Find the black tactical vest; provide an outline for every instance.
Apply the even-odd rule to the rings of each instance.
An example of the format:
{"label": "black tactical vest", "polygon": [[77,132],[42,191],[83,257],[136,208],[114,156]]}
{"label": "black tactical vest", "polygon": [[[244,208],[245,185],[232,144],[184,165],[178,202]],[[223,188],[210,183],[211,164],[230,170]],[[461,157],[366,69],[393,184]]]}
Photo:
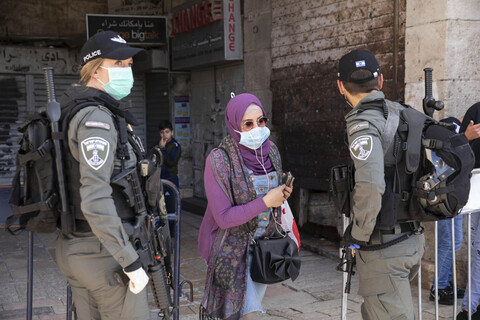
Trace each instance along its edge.
{"label": "black tactical vest", "polygon": [[[68,131],[70,122],[77,112],[86,107],[97,106],[101,105],[107,108],[112,113],[116,131],[119,135],[117,145],[116,158],[121,160],[129,157],[127,142],[131,145],[139,162],[144,156],[131,133],[127,128],[127,123],[136,125],[137,123],[132,114],[125,110],[120,109],[120,102],[116,100],[106,93],[94,88],[82,86],[69,88],[59,100],[62,107],[62,114],[60,120],[62,131],[64,135],[62,142],[62,150],[65,158],[64,163],[64,171],[67,189],[66,192],[69,200],[70,212],[75,219],[75,232],[89,232],[91,230],[81,209],[80,186],[80,177],[79,162],[75,159],[70,151],[68,143]],[[133,205],[128,202],[119,186],[111,184],[112,190],[112,197],[119,217],[124,221],[132,221],[135,216]],[[121,173],[114,170],[112,177]]]}

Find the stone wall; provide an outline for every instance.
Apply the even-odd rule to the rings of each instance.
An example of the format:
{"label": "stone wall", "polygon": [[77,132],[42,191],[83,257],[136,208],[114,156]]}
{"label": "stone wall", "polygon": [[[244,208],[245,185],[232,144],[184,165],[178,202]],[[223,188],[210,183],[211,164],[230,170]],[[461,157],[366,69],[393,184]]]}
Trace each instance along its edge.
{"label": "stone wall", "polygon": [[329,167],[346,161],[348,156],[344,143],[344,126],[343,117],[350,109],[339,94],[336,83],[337,66],[338,60],[344,53],[356,48],[367,48],[376,55],[385,78],[384,91],[391,99],[403,98],[404,74],[404,42],[405,0],[338,1],[334,0],[310,1],[279,0],[272,2],[272,62],[273,124],[277,127],[284,139],[282,147],[285,167],[293,171],[296,178],[296,186],[312,190],[328,191]]}
{"label": "stone wall", "polygon": [[[480,2],[465,0],[408,0],[406,8],[406,38],[405,61],[405,101],[418,109],[422,109],[421,102],[424,96],[424,68],[429,67],[433,68],[433,94],[435,98],[444,102],[445,106],[444,110],[435,113],[435,117],[439,119],[450,116],[462,117],[467,109],[474,103],[479,101],[478,94],[480,87],[480,76],[479,71],[480,51],[476,49],[480,44],[480,39],[477,35],[480,31]],[[434,267],[434,223],[427,223],[426,240],[426,251],[424,257],[424,285],[428,287],[432,280]],[[458,279],[460,284],[465,284],[466,276],[466,224],[464,223],[464,239],[461,250],[457,255],[457,263],[459,275]]]}
{"label": "stone wall", "polygon": [[[28,36],[30,38],[57,38],[58,42],[63,40],[59,38],[78,38],[80,43],[84,43],[86,32],[86,14],[102,13],[106,13],[108,9],[107,0],[29,0],[22,1],[11,0],[4,0],[2,3],[2,9],[0,12],[0,37],[6,39],[16,39]],[[72,41],[72,39],[62,39],[65,41]]]}

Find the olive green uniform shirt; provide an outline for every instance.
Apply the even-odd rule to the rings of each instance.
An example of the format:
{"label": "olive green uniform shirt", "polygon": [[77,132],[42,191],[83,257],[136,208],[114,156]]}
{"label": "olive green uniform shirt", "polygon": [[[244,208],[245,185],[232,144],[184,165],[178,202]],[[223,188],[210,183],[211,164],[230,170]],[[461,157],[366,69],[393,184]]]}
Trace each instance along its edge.
{"label": "olive green uniform shirt", "polygon": [[393,143],[389,148],[384,157],[381,140],[381,136],[385,129],[386,121],[383,110],[379,108],[372,109],[368,107],[369,103],[375,100],[380,100],[385,99],[383,92],[378,91],[370,94],[360,101],[356,107],[345,116],[348,140],[349,152],[355,167],[355,184],[353,192],[353,217],[352,236],[356,239],[362,241],[369,241],[371,235],[375,227],[377,216],[381,208],[382,198],[385,189],[384,168],[385,164],[394,164],[395,160],[393,154]]}
{"label": "olive green uniform shirt", "polygon": [[[116,151],[118,134],[115,128],[111,113],[106,107],[100,106],[85,107],[73,117],[69,125],[68,135],[70,152],[79,163],[80,175],[81,179],[80,184],[81,209],[94,234],[118,263],[124,268],[131,264],[138,259],[138,255],[130,242],[119,218],[112,197],[112,189],[110,185],[110,179],[114,169],[119,169],[121,162],[116,157]],[[136,157],[130,144],[128,144],[130,159],[125,161],[125,168],[134,168],[137,162]]]}

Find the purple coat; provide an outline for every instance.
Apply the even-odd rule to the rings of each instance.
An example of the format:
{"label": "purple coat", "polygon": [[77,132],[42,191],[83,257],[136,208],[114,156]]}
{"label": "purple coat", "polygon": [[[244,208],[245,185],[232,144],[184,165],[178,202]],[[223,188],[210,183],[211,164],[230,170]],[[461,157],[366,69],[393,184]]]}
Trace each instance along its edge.
{"label": "purple coat", "polygon": [[213,173],[209,155],[206,160],[204,178],[204,182],[208,203],[206,211],[199,231],[198,244],[198,248],[202,257],[208,262],[209,257],[217,232],[219,228],[225,229],[241,225],[247,222],[257,216],[263,211],[268,210],[262,196],[243,205],[232,206],[228,198],[218,183]]}

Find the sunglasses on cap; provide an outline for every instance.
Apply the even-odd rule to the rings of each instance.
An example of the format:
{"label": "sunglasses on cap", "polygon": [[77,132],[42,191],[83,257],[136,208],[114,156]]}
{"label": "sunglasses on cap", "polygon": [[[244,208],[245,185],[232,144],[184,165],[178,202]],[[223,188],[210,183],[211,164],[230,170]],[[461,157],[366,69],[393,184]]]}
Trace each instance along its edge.
{"label": "sunglasses on cap", "polygon": [[[254,121],[250,119],[246,119],[242,124],[242,129],[248,131],[254,128]],[[264,116],[260,116],[256,121],[258,127],[262,127],[266,126],[267,122],[268,122],[268,118]]]}

